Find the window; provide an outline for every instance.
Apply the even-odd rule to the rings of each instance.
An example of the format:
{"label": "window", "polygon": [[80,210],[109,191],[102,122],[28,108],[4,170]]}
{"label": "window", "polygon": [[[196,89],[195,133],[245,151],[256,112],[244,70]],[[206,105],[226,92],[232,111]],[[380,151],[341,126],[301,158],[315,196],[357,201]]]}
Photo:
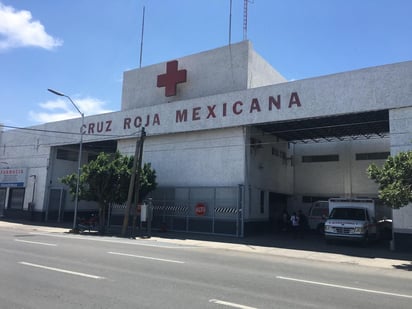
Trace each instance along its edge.
{"label": "window", "polygon": [[374,153],[357,153],[356,156],[356,160],[385,160],[390,156],[390,152],[376,152]]}
{"label": "window", "polygon": [[56,158],[60,160],[73,161],[77,161],[78,159],[78,152],[62,149],[57,149],[57,153]]}
{"label": "window", "polygon": [[302,156],[302,162],[305,163],[324,162],[339,161],[339,155],[314,155],[312,156]]}
{"label": "window", "polygon": [[274,147],[272,147],[272,152],[271,152],[273,156],[275,156],[279,157],[286,160],[287,156],[286,152],[285,152]]}
{"label": "window", "polygon": [[323,217],[321,216],[327,217],[329,212],[329,209],[326,205],[325,207],[316,207],[312,208],[311,214],[309,215],[317,217]]}
{"label": "window", "polygon": [[353,220],[359,220],[364,221],[366,217],[365,210],[365,209],[358,208],[360,209],[354,208],[334,208],[331,213],[330,218],[335,219],[339,219],[346,220],[344,219]]}
{"label": "window", "polygon": [[326,201],[331,197],[325,196],[303,196],[302,198],[302,202],[305,203],[313,203],[317,201]]}
{"label": "window", "polygon": [[23,205],[24,199],[25,189],[23,188],[10,188],[8,209],[23,209]]}

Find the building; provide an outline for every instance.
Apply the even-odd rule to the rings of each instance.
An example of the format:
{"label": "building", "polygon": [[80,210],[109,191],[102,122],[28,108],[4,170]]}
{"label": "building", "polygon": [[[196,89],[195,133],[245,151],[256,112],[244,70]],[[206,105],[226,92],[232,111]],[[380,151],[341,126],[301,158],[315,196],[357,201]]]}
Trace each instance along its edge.
{"label": "building", "polygon": [[[281,214],[285,207],[290,211],[300,209],[307,210],[314,201],[331,197],[377,197],[377,185],[366,177],[366,167],[373,162],[380,164],[391,154],[412,149],[412,62],[405,62],[289,82],[254,51],[249,40],[239,43],[162,63],[124,72],[121,111],[86,117],[84,123],[82,165],[102,151],[113,152],[117,149],[128,155],[133,155],[137,136],[144,126],[146,131],[143,161],[150,162],[156,171],[159,188],[153,194],[155,209],[155,224],[175,230],[227,234],[240,236],[258,231],[276,228]],[[76,171],[79,146],[81,119],[74,119],[44,124],[24,129],[2,131],[0,138],[0,161],[4,163],[1,170],[0,211],[11,218],[31,215],[34,219],[49,220],[70,220],[73,216],[73,203],[58,178]],[[393,211],[395,245],[398,249],[412,245],[412,205]],[[80,201],[79,212],[92,209],[95,205]],[[119,214],[119,208],[113,207],[112,216]]]}

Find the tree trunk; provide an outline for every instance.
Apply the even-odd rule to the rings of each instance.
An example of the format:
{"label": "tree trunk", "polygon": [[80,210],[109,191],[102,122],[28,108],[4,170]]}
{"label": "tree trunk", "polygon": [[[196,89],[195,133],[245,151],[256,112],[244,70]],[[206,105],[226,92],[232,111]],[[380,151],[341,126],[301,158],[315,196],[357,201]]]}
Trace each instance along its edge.
{"label": "tree trunk", "polygon": [[99,203],[99,234],[104,235],[105,233],[106,226],[105,222],[106,216],[106,211],[107,204],[105,203]]}

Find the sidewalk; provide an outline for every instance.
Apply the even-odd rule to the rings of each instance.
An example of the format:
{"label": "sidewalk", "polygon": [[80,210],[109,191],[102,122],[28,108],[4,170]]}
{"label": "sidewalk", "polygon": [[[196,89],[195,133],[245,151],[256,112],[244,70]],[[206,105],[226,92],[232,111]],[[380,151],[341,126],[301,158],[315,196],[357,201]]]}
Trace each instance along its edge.
{"label": "sidewalk", "polygon": [[321,261],[383,268],[390,269],[400,269],[408,271],[412,271],[412,254],[399,252],[394,252],[389,250],[389,245],[379,244],[372,244],[366,248],[358,244],[346,243],[326,244],[322,235],[311,234],[302,239],[295,239],[290,235],[285,235],[279,234],[240,238],[236,238],[201,235],[191,235],[175,233],[165,233],[164,235],[158,234],[151,238],[158,241],[178,243],[186,245],[193,245],[203,247],[230,250],[237,250],[252,253],[259,253],[280,256],[307,259]]}
{"label": "sidewalk", "polygon": [[[409,253],[395,252],[389,250],[389,246],[385,244],[372,244],[368,247],[364,247],[354,244],[339,243],[330,245],[324,242],[321,235],[311,234],[307,235],[302,239],[293,239],[292,235],[279,234],[239,238],[228,237],[209,235],[197,235],[181,233],[173,233],[169,232],[165,233],[153,232],[151,239],[143,238],[137,238],[136,241],[147,241],[167,243],[172,243],[187,246],[191,246],[229,250],[234,250],[251,253],[256,253],[321,261],[373,267],[389,269],[397,269],[407,271],[412,271],[412,254]],[[28,232],[63,233],[68,233],[70,227],[57,227],[42,225],[36,225],[28,223],[19,223],[0,220],[0,228],[24,230]]]}

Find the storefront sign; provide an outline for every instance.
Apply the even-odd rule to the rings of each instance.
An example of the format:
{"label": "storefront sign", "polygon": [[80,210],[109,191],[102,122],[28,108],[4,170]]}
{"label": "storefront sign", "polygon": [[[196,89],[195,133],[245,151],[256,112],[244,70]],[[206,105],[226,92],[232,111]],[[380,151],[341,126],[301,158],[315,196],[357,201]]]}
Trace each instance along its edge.
{"label": "storefront sign", "polygon": [[0,187],[4,188],[5,187],[25,187],[26,183],[27,175],[27,169],[25,168],[3,168],[5,169],[0,169]]}

